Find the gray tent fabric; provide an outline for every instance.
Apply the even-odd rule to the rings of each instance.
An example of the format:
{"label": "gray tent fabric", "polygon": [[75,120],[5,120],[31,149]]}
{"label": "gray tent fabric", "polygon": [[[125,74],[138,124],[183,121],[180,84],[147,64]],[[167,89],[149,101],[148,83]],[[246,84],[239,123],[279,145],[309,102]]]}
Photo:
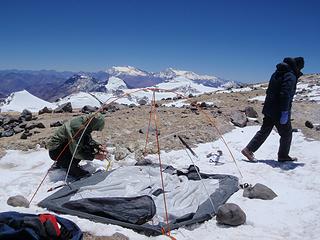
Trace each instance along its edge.
{"label": "gray tent fabric", "polygon": [[[109,172],[98,172],[87,178],[76,181],[64,187],[39,203],[38,206],[57,212],[74,215],[92,220],[96,222],[119,225],[142,233],[148,236],[153,235],[161,235],[163,230],[166,231],[179,228],[179,227],[203,222],[212,218],[216,213],[217,208],[226,202],[230,196],[238,190],[238,178],[234,176],[221,174],[208,174],[200,173],[204,184],[209,193],[210,200],[196,172],[195,167],[191,165],[188,169],[177,170],[171,166],[165,166],[163,173],[165,188],[163,193],[159,173],[159,165],[154,164],[146,166],[128,166],[119,168]],[[169,224],[166,224],[164,209],[163,196],[164,191],[166,195],[166,201],[169,217]],[[214,207],[212,205],[210,199],[212,200]]]}

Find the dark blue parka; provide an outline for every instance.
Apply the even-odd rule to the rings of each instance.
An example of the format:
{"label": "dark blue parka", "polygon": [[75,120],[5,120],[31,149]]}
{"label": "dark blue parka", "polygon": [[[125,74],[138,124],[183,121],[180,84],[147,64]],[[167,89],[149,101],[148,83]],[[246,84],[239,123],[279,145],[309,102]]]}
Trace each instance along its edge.
{"label": "dark blue parka", "polygon": [[266,93],[266,97],[262,113],[267,116],[270,117],[276,121],[280,120],[281,112],[288,111],[290,116],[291,107],[294,95],[295,95],[296,89],[297,80],[302,74],[298,68],[294,59],[292,58],[285,58],[284,61],[276,66],[276,70],[271,77]]}

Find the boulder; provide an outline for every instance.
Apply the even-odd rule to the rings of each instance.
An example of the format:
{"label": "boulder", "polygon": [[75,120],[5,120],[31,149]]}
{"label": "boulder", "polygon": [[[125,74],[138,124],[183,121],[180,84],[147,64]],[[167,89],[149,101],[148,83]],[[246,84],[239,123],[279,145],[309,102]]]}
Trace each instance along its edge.
{"label": "boulder", "polygon": [[94,112],[96,112],[98,109],[98,107],[94,107],[89,105],[85,105],[81,110],[82,113],[84,113],[88,114]]}
{"label": "boulder", "polygon": [[208,107],[207,103],[205,102],[201,102],[200,106],[201,108],[205,108]]}
{"label": "boulder", "polygon": [[68,112],[72,113],[73,109],[72,108],[71,102],[66,102],[68,103],[63,104],[55,109],[54,112],[55,113],[59,113]]}
{"label": "boulder", "polygon": [[231,118],[231,122],[236,126],[241,127],[241,128],[246,126],[247,124],[247,118],[245,114],[246,113],[244,113],[240,111],[234,111],[233,113],[232,111],[230,118]]}
{"label": "boulder", "polygon": [[36,127],[39,128],[43,129],[44,127],[45,129],[45,125],[43,123],[39,122],[40,123],[36,123]]}
{"label": "boulder", "polygon": [[3,123],[5,118],[4,116],[0,115],[0,125],[1,127]]}
{"label": "boulder", "polygon": [[144,99],[140,99],[138,102],[139,105],[146,105],[147,103],[148,102]]}
{"label": "boulder", "polygon": [[41,123],[28,123],[25,127],[26,130],[30,130],[36,128],[45,128],[44,124],[40,122]]}
{"label": "boulder", "polygon": [[305,126],[311,129],[315,127],[314,126],[310,121],[306,121],[305,124]]}
{"label": "boulder", "polygon": [[111,103],[113,104],[109,104],[103,108],[105,111],[111,112],[115,112],[119,110],[120,110],[121,105],[117,103]]}
{"label": "boulder", "polygon": [[278,196],[277,195],[274,191],[262,184],[258,183],[253,186],[254,187],[250,186],[244,189],[243,196],[252,199],[271,200]]}
{"label": "boulder", "polygon": [[26,109],[24,109],[20,115],[20,119],[24,121],[31,121],[32,119],[32,112]]}
{"label": "boulder", "polygon": [[51,113],[54,111],[50,108],[44,107],[43,109],[39,110],[38,114],[40,115],[46,113]]}
{"label": "boulder", "polygon": [[26,139],[33,134],[28,131],[25,131],[25,133],[24,131],[20,137],[20,139]]}
{"label": "boulder", "polygon": [[50,124],[50,127],[58,127],[63,125],[64,124],[60,121],[56,121],[58,122],[54,122]]}
{"label": "boulder", "polygon": [[20,128],[25,128],[27,125],[28,124],[24,122],[20,124],[19,125]]}
{"label": "boulder", "polygon": [[19,123],[23,122],[19,119],[19,117],[8,116],[4,118],[3,121],[3,125],[5,125],[10,124],[15,122]]}
{"label": "boulder", "polygon": [[217,211],[216,219],[219,224],[224,224],[232,226],[238,226],[244,224],[246,221],[246,215],[242,209],[237,205],[232,203],[227,203],[220,206]]}
{"label": "boulder", "polygon": [[246,107],[244,111],[246,116],[252,118],[258,118],[258,113],[256,112],[254,108],[249,106],[250,107]]}
{"label": "boulder", "polygon": [[2,132],[1,137],[10,137],[14,135],[15,134],[13,129],[9,129],[7,130]]}
{"label": "boulder", "polygon": [[17,127],[13,128],[14,133],[16,134],[24,131],[24,129],[19,127],[18,125]]}
{"label": "boulder", "polygon": [[12,196],[8,198],[7,203],[9,205],[15,207],[23,207],[28,208],[29,206],[29,202],[26,198],[21,195],[15,195],[17,196]]}
{"label": "boulder", "polygon": [[115,157],[114,155],[115,160],[120,161],[118,160],[123,160],[125,157],[129,155],[129,150],[126,148],[124,148],[117,146],[115,150]]}

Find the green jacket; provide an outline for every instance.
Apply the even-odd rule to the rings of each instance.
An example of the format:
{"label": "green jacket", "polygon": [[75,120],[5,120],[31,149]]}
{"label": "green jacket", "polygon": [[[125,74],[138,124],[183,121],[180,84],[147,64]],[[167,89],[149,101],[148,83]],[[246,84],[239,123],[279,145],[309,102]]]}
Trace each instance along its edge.
{"label": "green jacket", "polygon": [[[78,146],[75,156],[76,159],[85,160],[92,160],[95,154],[95,150],[98,146],[100,144],[92,139],[91,134],[92,131],[101,131],[104,127],[104,117],[100,114],[95,114],[77,117],[65,123],[57,129],[57,130],[47,143],[47,149],[50,151],[59,148],[62,144],[66,144],[72,139],[69,145],[70,152],[73,154],[87,122],[90,121],[90,122]],[[76,132],[82,127],[82,130],[78,133]],[[77,133],[77,136],[74,135]]]}

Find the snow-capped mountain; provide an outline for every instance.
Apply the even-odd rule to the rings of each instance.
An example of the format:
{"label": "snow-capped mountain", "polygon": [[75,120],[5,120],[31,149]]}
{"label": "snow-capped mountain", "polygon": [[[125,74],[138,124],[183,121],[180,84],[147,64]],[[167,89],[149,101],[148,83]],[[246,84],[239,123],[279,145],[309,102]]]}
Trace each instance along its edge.
{"label": "snow-capped mountain", "polygon": [[112,76],[124,76],[122,75],[129,76],[127,75],[134,76],[147,76],[150,74],[147,72],[134,67],[130,66],[114,66],[107,70],[107,73],[111,75]]}
{"label": "snow-capped mountain", "polygon": [[128,88],[138,88],[149,87],[159,83],[163,81],[163,79],[154,75],[155,74],[130,66],[119,66],[115,67],[115,66],[105,71],[111,76],[113,76],[123,80],[126,84]]}
{"label": "snow-capped mountain", "polygon": [[195,73],[191,71],[179,70],[171,68],[169,68],[164,71],[155,74],[155,75],[164,79],[166,79],[166,81],[170,81],[175,79],[178,78],[182,78],[193,81],[194,83],[199,84],[210,87],[220,87],[226,85],[229,87],[234,86],[235,88],[238,84],[233,81],[228,81],[224,79],[215,76],[205,75],[200,75]]}
{"label": "snow-capped mountain", "polygon": [[64,82],[63,87],[68,89],[69,92],[87,91],[91,92],[92,91],[105,91],[104,86],[104,82],[89,76],[81,74],[77,74],[75,75],[74,75],[66,81]]}
{"label": "snow-capped mountain", "polygon": [[127,89],[127,86],[125,82],[121,79],[117,77],[116,77],[113,76],[108,79],[108,83],[105,86],[105,87],[107,90],[107,92],[114,92],[120,90]]}
{"label": "snow-capped mountain", "polygon": [[[81,73],[75,74],[64,81],[56,84],[52,83],[44,85],[48,87],[39,87],[36,95],[41,98],[51,101],[63,102],[71,99],[76,105],[80,105],[76,102],[80,99],[81,105],[88,97],[85,93],[102,93],[101,97],[113,95],[119,97],[123,94],[138,88],[156,87],[172,91],[186,96],[190,94],[196,95],[201,94],[206,92],[210,92],[229,87],[236,87],[238,84],[232,81],[228,81],[218,77],[206,75],[200,75],[194,72],[169,68],[164,71],[156,73],[149,72],[130,66],[117,66],[109,69],[102,74],[100,71],[98,75],[103,77],[98,79],[93,77],[93,73]],[[137,103],[141,99],[151,98],[144,93],[133,94],[127,103]]]}
{"label": "snow-capped mountain", "polygon": [[25,109],[27,109],[33,112],[36,112],[45,107],[51,108],[55,108],[56,106],[55,104],[45,101],[31,94],[27,91],[26,90],[22,90],[22,91],[12,93],[9,97],[6,98],[2,106],[0,106],[1,112],[21,112]]}
{"label": "snow-capped mountain", "polygon": [[172,79],[178,77],[184,77],[190,80],[208,80],[217,79],[217,77],[206,75],[199,75],[191,71],[180,70],[172,69],[174,68],[169,68],[159,73],[156,73],[155,75],[165,79]]}

